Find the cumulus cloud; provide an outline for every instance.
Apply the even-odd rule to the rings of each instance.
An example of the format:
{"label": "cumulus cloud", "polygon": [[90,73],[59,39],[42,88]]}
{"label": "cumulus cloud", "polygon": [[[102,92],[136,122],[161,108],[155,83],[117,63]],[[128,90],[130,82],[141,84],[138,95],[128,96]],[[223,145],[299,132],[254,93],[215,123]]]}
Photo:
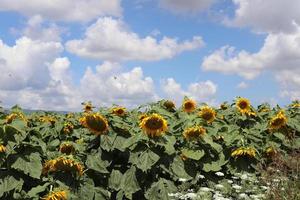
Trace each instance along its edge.
{"label": "cumulus cloud", "polygon": [[238,90],[239,89],[244,89],[248,88],[248,84],[246,82],[243,81],[241,82],[237,85]]}
{"label": "cumulus cloud", "polygon": [[66,43],[66,47],[68,51],[82,57],[100,60],[118,61],[133,60],[154,61],[171,58],[184,51],[193,50],[201,47],[205,44],[200,36],[195,37],[190,41],[179,42],[174,38],[164,37],[159,42],[155,37],[149,36],[142,38],[138,35],[127,28],[123,21],[107,17],[100,18],[86,30],[85,36],[83,39],[71,40]]}
{"label": "cumulus cloud", "polygon": [[47,85],[50,80],[48,68],[47,64],[53,62],[54,59],[62,52],[63,48],[61,44],[57,42],[49,42],[35,41],[30,39],[26,37],[22,37],[16,41],[15,46],[10,46],[4,43],[0,39],[0,72],[1,70],[0,79],[0,89],[7,90],[18,90],[26,88],[43,88]]}
{"label": "cumulus cloud", "polygon": [[46,19],[62,21],[72,21],[87,22],[92,20],[100,16],[110,15],[115,16],[121,16],[122,12],[121,4],[121,0],[58,0],[44,0],[40,1],[34,0],[0,0],[0,11],[14,11],[30,17],[36,15],[40,15]]}
{"label": "cumulus cloud", "polygon": [[236,6],[235,15],[231,20],[230,18],[225,20],[225,24],[233,26],[245,27],[249,27],[256,31],[263,32],[277,33],[280,32],[289,33],[297,31],[298,27],[300,24],[300,14],[299,10],[300,6],[300,0],[291,0],[287,1],[279,0],[233,0],[233,2]]}
{"label": "cumulus cloud", "polygon": [[187,90],[184,90],[181,85],[181,84],[177,83],[173,78],[170,78],[163,80],[161,85],[162,89],[166,96],[168,98],[172,99],[179,105],[181,104],[184,97],[185,96],[192,98],[200,102],[205,102],[211,104],[215,104],[215,100],[214,98],[216,94],[217,90],[217,85],[211,81],[209,80],[202,82],[191,83],[187,88]]}
{"label": "cumulus cloud", "polygon": [[159,4],[161,7],[170,11],[177,14],[191,14],[199,13],[208,9],[215,1],[215,0],[172,0],[160,0],[159,3]]}
{"label": "cumulus cloud", "polygon": [[262,71],[269,71],[273,73],[275,77],[279,82],[283,90],[285,90],[285,94],[290,93],[286,91],[293,91],[291,96],[294,98],[300,98],[299,93],[294,90],[299,91],[300,81],[299,82],[300,73],[299,68],[300,62],[300,28],[296,32],[290,33],[279,33],[269,34],[266,38],[262,47],[257,53],[250,53],[244,50],[236,52],[233,47],[225,46],[205,57],[202,63],[203,70],[220,72],[226,74],[237,74],[247,79],[252,79],[257,77]]}

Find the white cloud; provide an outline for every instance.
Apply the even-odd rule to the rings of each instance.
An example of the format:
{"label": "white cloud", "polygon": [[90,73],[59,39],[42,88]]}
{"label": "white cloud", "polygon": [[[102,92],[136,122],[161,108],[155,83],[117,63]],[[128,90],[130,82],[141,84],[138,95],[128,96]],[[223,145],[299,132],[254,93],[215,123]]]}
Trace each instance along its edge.
{"label": "white cloud", "polygon": [[199,13],[208,9],[215,1],[215,0],[172,0],[160,0],[159,3],[159,4],[161,7],[166,9],[177,14],[192,14]]}
{"label": "white cloud", "polygon": [[[266,38],[262,47],[257,53],[250,53],[246,51],[235,52],[233,47],[225,46],[214,52],[210,55],[204,58],[202,65],[202,69],[206,70],[219,72],[227,74],[237,74],[247,79],[252,79],[258,76],[261,72],[266,71],[272,72],[281,85],[282,90],[290,91],[294,99],[296,98],[300,98],[299,93],[300,83],[299,79],[300,75],[299,67],[300,65],[300,27],[296,32],[290,33],[279,33],[269,34]],[[289,92],[285,92],[287,95]]]}
{"label": "white cloud", "polygon": [[244,89],[248,88],[248,84],[246,82],[243,81],[241,82],[237,85],[238,90],[239,89]]}
{"label": "white cloud", "polygon": [[68,51],[82,57],[100,60],[118,61],[131,60],[156,61],[158,60],[171,58],[184,51],[193,50],[202,47],[204,44],[200,36],[195,37],[190,41],[184,41],[179,43],[176,39],[165,37],[159,41],[155,38],[149,36],[142,38],[127,28],[123,21],[107,17],[103,18],[99,18],[96,23],[87,28],[84,39],[71,40],[66,43],[66,47]]}
{"label": "white cloud", "polygon": [[250,27],[256,31],[265,32],[270,32],[274,33],[279,32],[283,32],[288,33],[297,31],[298,27],[300,24],[300,14],[299,10],[300,6],[300,0],[291,0],[287,1],[281,0],[233,0],[233,2],[236,6],[235,15],[233,19],[229,19],[225,20],[225,24],[236,26],[245,27]]}
{"label": "white cloud", "polygon": [[172,78],[168,78],[168,79],[162,81],[161,87],[167,98],[172,99],[179,105],[181,104],[184,97],[185,96],[189,97],[200,102],[205,102],[210,104],[214,104],[215,102],[214,96],[216,95],[217,89],[217,85],[211,81],[210,80],[203,82],[192,83],[188,86],[187,90],[182,89],[181,85],[178,83]]}
{"label": "white cloud", "polygon": [[40,15],[46,19],[62,21],[74,21],[85,22],[90,21],[100,16],[108,15],[117,16],[121,16],[122,12],[121,4],[121,0],[0,0],[0,11],[15,11],[30,17],[36,15]]}
{"label": "white cloud", "polygon": [[50,42],[34,41],[26,37],[22,37],[15,42],[17,43],[13,46],[9,46],[5,44],[0,39],[0,72],[1,70],[0,79],[0,89],[7,90],[18,90],[26,88],[43,88],[47,85],[50,80],[48,68],[47,64],[50,63],[62,52],[63,48],[61,44],[57,42]]}

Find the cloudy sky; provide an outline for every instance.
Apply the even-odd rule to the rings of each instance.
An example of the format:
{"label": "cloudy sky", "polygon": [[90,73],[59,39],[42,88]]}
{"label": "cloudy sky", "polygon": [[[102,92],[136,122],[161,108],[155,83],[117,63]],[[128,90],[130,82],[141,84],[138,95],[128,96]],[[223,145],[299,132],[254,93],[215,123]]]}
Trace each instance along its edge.
{"label": "cloudy sky", "polygon": [[180,104],[185,95],[195,99],[200,102],[207,102],[213,106],[225,101],[231,102],[237,95],[247,97],[255,105],[265,102],[283,105],[300,98],[300,0],[294,0],[89,0],[0,0],[0,98],[2,106],[7,107],[18,104],[25,108],[36,109],[67,110],[79,110],[81,102],[91,100],[96,106],[109,106],[113,103],[130,107],[164,98],[171,99]]}

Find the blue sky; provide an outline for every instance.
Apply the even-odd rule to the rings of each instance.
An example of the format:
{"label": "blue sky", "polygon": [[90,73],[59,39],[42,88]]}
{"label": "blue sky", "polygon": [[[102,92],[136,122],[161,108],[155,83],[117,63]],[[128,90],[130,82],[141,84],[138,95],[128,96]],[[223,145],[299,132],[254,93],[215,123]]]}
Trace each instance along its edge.
{"label": "blue sky", "polygon": [[[300,27],[299,0],[290,0],[288,4],[282,4],[281,0],[202,0],[114,0],[110,1],[100,0],[85,1],[81,0],[68,0],[54,1],[46,0],[39,4],[30,0],[0,0],[0,68],[2,72],[0,76],[0,99],[5,108],[19,103],[22,107],[34,109],[69,110],[79,110],[81,102],[90,100],[98,106],[108,106],[118,104],[133,107],[142,103],[159,100],[163,98],[172,99],[179,105],[185,95],[201,102],[206,102],[215,106],[224,101],[232,102],[237,96],[248,97],[254,105],[266,102],[283,105],[300,98]],[[291,11],[283,17],[281,13],[287,10]]]}

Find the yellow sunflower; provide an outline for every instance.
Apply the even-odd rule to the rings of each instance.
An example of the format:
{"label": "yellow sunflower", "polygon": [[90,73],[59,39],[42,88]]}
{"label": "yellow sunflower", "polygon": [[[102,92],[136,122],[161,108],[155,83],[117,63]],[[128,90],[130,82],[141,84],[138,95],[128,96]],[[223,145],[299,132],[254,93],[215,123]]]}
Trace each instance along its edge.
{"label": "yellow sunflower", "polygon": [[222,103],[220,106],[220,109],[224,110],[228,109],[228,105],[226,103]]}
{"label": "yellow sunflower", "polygon": [[56,122],[56,119],[54,117],[50,116],[41,116],[39,119],[40,121],[46,123],[50,123],[53,127]]}
{"label": "yellow sunflower", "polygon": [[287,122],[287,117],[285,115],[283,110],[281,111],[275,116],[270,120],[269,125],[271,130],[277,130],[285,126],[286,126]]}
{"label": "yellow sunflower", "polygon": [[271,157],[275,156],[278,152],[277,151],[277,150],[272,147],[268,147],[265,151],[266,156]]}
{"label": "yellow sunflower", "polygon": [[73,154],[75,152],[75,148],[74,147],[71,143],[65,142],[66,143],[62,143],[59,148],[59,151],[68,155],[71,154]]}
{"label": "yellow sunflower", "polygon": [[52,160],[48,160],[43,166],[42,170],[42,174],[46,175],[47,174],[50,172],[56,172],[60,171],[76,173],[80,176],[82,176],[84,167],[78,162],[71,158],[62,156],[60,157]]}
{"label": "yellow sunflower", "polygon": [[166,101],[162,104],[169,110],[175,109],[175,103],[173,101],[169,100]]}
{"label": "yellow sunflower", "polygon": [[65,190],[55,190],[57,191],[53,191],[49,193],[49,194],[42,198],[44,200],[67,200],[67,191]]}
{"label": "yellow sunflower", "polygon": [[83,111],[89,113],[87,112],[92,112],[94,107],[93,106],[91,102],[85,102],[81,104],[85,107],[83,107]]}
{"label": "yellow sunflower", "polygon": [[73,131],[74,127],[72,123],[70,122],[65,122],[64,125],[63,131],[65,134],[69,134]]}
{"label": "yellow sunflower", "polygon": [[139,124],[141,129],[150,137],[158,137],[162,135],[166,130],[167,132],[167,122],[163,117],[158,114],[155,113],[147,116],[141,120],[140,124]]}
{"label": "yellow sunflower", "polygon": [[251,105],[249,100],[245,98],[238,98],[236,102],[236,106],[240,113],[244,114],[250,111],[251,111]]}
{"label": "yellow sunflower", "polygon": [[256,150],[254,148],[250,147],[240,147],[236,149],[231,153],[231,156],[235,158],[245,156],[252,158],[256,156]]}
{"label": "yellow sunflower", "polygon": [[6,120],[6,124],[8,124],[12,123],[12,121],[18,118],[26,122],[27,120],[23,113],[17,112],[16,113],[12,113],[7,116],[6,117],[5,122]]}
{"label": "yellow sunflower", "polygon": [[4,153],[6,151],[6,147],[4,145],[0,145],[0,153]]}
{"label": "yellow sunflower", "polygon": [[146,116],[147,118],[147,114],[142,114],[140,115],[139,116],[139,120],[142,121]]}
{"label": "yellow sunflower", "polygon": [[213,108],[212,108],[208,106],[203,106],[205,107],[202,107],[199,113],[199,116],[204,119],[207,123],[211,123],[215,120],[216,116],[216,113]]}
{"label": "yellow sunflower", "polygon": [[124,107],[116,107],[112,109],[112,113],[118,116],[122,116],[126,115],[126,108]]}
{"label": "yellow sunflower", "polygon": [[290,106],[293,108],[300,108],[300,103],[295,103]]}
{"label": "yellow sunflower", "polygon": [[80,121],[83,126],[87,128],[96,135],[100,135],[105,134],[108,130],[108,123],[107,119],[98,113],[93,113],[95,114],[90,113],[88,115],[87,113],[84,117],[80,118]]}
{"label": "yellow sunflower", "polygon": [[194,126],[196,127],[191,127],[186,129],[183,133],[184,138],[187,140],[198,139],[202,136],[206,134],[206,129],[204,127],[200,126]]}
{"label": "yellow sunflower", "polygon": [[196,109],[197,105],[196,101],[190,99],[186,99],[183,103],[183,104],[182,106],[184,111],[188,113],[190,113],[194,111]]}

